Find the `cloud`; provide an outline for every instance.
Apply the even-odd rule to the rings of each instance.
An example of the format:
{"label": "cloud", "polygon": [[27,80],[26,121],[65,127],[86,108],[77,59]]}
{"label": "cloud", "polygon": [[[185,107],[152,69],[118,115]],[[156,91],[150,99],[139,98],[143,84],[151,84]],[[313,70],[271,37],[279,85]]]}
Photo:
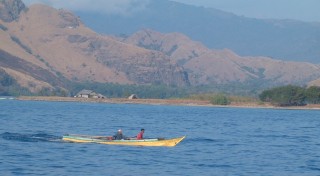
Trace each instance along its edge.
{"label": "cloud", "polygon": [[22,1],[28,5],[30,5],[35,3],[39,3],[46,4],[53,7],[58,8],[62,8],[75,11],[87,11],[103,13],[115,14],[128,15],[139,11],[145,9],[148,4],[150,0],[24,0]]}

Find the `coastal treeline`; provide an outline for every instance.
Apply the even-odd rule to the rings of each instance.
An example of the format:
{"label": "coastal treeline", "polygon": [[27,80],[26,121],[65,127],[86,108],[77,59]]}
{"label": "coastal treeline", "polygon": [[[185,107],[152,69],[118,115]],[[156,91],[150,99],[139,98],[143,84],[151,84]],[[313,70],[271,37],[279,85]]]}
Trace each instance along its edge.
{"label": "coastal treeline", "polygon": [[205,100],[210,102],[211,104],[216,105],[230,105],[231,103],[238,104],[257,103],[259,103],[259,101],[257,98],[248,96],[234,95],[230,95],[223,93],[207,93],[203,94],[193,94],[187,97],[187,99],[201,100]]}
{"label": "coastal treeline", "polygon": [[20,86],[15,79],[5,72],[4,70],[0,69],[0,95],[3,96],[14,96],[22,94],[29,94],[29,92],[27,89]]}
{"label": "coastal treeline", "polygon": [[[228,105],[232,103],[258,103],[258,104],[266,102],[276,106],[301,106],[309,104],[320,104],[320,87],[315,86],[307,87],[303,87],[291,85],[276,87],[262,91],[260,94],[255,92],[241,92],[235,93],[232,88],[220,87],[173,87],[162,85],[126,85],[110,83],[71,83],[65,88],[44,88],[36,92],[30,92],[27,88],[20,86],[14,78],[7,74],[4,70],[0,69],[0,96],[53,96],[72,97],[83,89],[89,89],[101,94],[109,98],[126,98],[132,94],[136,94],[140,98],[152,98],[159,99],[178,98],[182,98],[202,100],[206,100],[215,105]],[[243,90],[243,87],[238,89]],[[213,92],[211,93],[205,93],[207,92]]]}
{"label": "coastal treeline", "polygon": [[307,87],[308,88],[297,86],[292,85],[289,85],[285,86],[277,87],[263,91],[259,96],[260,100],[264,102],[269,102],[274,105],[277,106],[302,106],[308,104],[320,104],[320,87],[315,86]]}

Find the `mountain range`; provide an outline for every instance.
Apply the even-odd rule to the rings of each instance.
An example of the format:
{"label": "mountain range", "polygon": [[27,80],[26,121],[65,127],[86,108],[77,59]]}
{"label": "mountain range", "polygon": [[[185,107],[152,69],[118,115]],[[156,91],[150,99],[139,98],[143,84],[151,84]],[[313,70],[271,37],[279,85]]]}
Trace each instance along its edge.
{"label": "mountain range", "polygon": [[150,29],[164,33],[178,32],[188,36],[193,40],[198,41],[202,43],[209,48],[214,49],[229,49],[242,56],[266,56],[277,59],[287,61],[300,61],[320,64],[320,23],[313,23],[294,20],[260,19],[249,18],[222,11],[217,9],[193,6],[167,0],[152,0],[147,3],[143,1],[144,7],[129,14],[109,13],[98,11],[75,11],[81,18],[85,24],[97,32],[106,34],[123,35],[123,34],[130,35],[144,28]]}
{"label": "mountain range", "polygon": [[270,85],[293,84],[300,84],[302,85],[319,77],[319,66],[310,63],[302,62],[287,62],[266,57],[241,57],[232,51],[227,49],[221,50],[212,50],[207,48],[201,43],[192,41],[191,39],[184,35],[179,33],[169,33],[165,34],[150,30],[141,30],[126,38],[120,38],[120,41],[127,43],[136,45],[144,48],[161,52],[172,58],[177,64],[185,69],[189,76],[190,84],[195,85],[226,84],[231,82],[242,83],[255,82],[259,84]]}
{"label": "mountain range", "polygon": [[140,30],[128,36],[120,36],[102,35],[85,26],[79,17],[69,11],[61,9],[57,10],[49,6],[37,4],[26,7],[21,0],[0,0],[0,91],[13,80],[22,87],[32,92],[36,93],[44,89],[52,90],[61,89],[68,91],[70,83],[74,82],[81,83],[111,83],[141,85],[163,85],[181,87],[208,86],[217,85],[255,85],[259,88],[288,84],[305,85],[309,83],[319,84],[320,72],[320,65],[304,62],[292,62],[277,60],[266,57],[246,57],[240,56],[230,49],[210,49],[205,45],[192,39],[181,33],[163,33],[149,29]]}

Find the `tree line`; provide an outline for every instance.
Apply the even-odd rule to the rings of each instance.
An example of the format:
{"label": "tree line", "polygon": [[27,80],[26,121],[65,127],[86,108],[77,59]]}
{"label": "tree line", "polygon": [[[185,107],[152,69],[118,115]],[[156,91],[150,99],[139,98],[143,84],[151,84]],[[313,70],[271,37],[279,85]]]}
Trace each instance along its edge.
{"label": "tree line", "polygon": [[126,98],[128,97],[132,94],[136,94],[140,98],[153,98],[160,99],[173,98],[178,98],[187,96],[188,94],[187,90],[185,88],[177,87],[172,87],[164,85],[135,85],[111,83],[76,83],[71,86],[70,91],[71,96],[75,95],[80,91],[83,89],[87,89],[92,90],[105,96],[109,98]]}
{"label": "tree line", "polygon": [[263,91],[259,96],[259,99],[264,102],[269,102],[274,105],[279,106],[303,106],[307,104],[320,104],[320,87],[315,86],[307,87],[303,87],[291,85],[277,87]]}
{"label": "tree line", "polygon": [[[47,88],[44,88],[37,92],[31,92],[26,88],[20,86],[14,78],[7,74],[4,70],[0,69],[0,96],[14,96],[27,95],[32,96],[36,95],[47,96],[73,96],[83,89],[89,89],[102,94],[109,98],[118,97],[126,98],[132,94],[137,94],[139,98],[155,98],[159,99],[174,98],[187,98],[203,100],[209,100],[212,104],[221,105],[227,105],[233,102],[238,102],[257,101],[246,94],[247,98],[239,96],[232,96],[221,93],[202,93],[205,92],[210,92],[206,89],[210,89],[212,92],[223,92],[218,88],[214,91],[214,88],[208,88],[203,89],[188,87],[189,88],[171,87],[163,85],[124,85],[113,83],[69,83],[66,89],[58,88],[51,89]],[[253,97],[259,97],[260,101],[264,102],[268,102],[276,106],[302,106],[308,104],[320,104],[320,87],[315,86],[307,87],[303,87],[291,85],[281,86],[262,91],[263,92]]]}

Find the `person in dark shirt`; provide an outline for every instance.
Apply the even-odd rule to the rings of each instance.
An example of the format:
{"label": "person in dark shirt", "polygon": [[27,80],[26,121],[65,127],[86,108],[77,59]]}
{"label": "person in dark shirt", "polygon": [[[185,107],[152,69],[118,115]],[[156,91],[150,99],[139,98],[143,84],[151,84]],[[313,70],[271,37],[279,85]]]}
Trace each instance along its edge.
{"label": "person in dark shirt", "polygon": [[143,139],[143,135],[145,130],[143,129],[142,128],[140,132],[139,132],[137,136],[137,140],[139,140]]}
{"label": "person in dark shirt", "polygon": [[123,135],[123,134],[121,129],[119,129],[115,135],[113,137],[114,140],[122,140],[127,138]]}

